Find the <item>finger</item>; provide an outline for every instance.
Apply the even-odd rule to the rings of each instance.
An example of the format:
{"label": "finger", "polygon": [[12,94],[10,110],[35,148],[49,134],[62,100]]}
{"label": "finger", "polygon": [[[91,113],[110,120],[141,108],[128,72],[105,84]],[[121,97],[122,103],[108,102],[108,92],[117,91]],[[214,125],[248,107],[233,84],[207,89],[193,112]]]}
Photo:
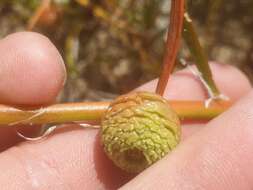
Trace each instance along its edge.
{"label": "finger", "polygon": [[[210,65],[212,72],[214,80],[219,90],[225,95],[229,96],[232,100],[236,100],[240,98],[249,92],[251,88],[251,84],[245,75],[241,71],[234,67],[229,65],[219,64],[211,61]],[[164,97],[169,99],[184,100],[204,100],[208,98],[206,90],[201,82],[197,77],[192,74],[190,70],[187,68],[177,72],[171,76],[165,91]],[[155,91],[158,79],[150,82],[137,89],[140,90]]]}
{"label": "finger", "polygon": [[[0,41],[0,103],[5,104],[28,106],[36,106],[48,104],[54,101],[56,97],[63,85],[65,78],[65,70],[62,59],[58,52],[51,42],[45,37],[39,34],[30,32],[20,32],[8,36]],[[20,140],[16,134],[16,132],[13,128],[0,128],[0,151],[12,145],[19,140]],[[26,127],[26,136],[36,130]],[[18,130],[22,130],[22,128]]]}
{"label": "finger", "polygon": [[[241,71],[232,66],[228,65],[223,65],[211,62],[210,66],[212,71],[214,80],[220,91],[227,96],[233,101],[236,101],[251,90],[251,86],[249,81]],[[173,75],[171,77],[168,83],[164,96],[165,98],[177,100],[205,100],[208,98],[206,90],[201,82],[197,77],[193,75],[189,69],[184,69],[184,70],[177,72]],[[196,124],[187,124],[183,125],[182,132],[182,140],[190,136],[203,127],[203,125],[194,123]],[[155,91],[157,80],[153,80],[155,81],[150,82],[140,88],[140,90],[148,90]]]}
{"label": "finger", "polygon": [[117,189],[118,185],[126,182],[129,178],[129,176],[123,172],[119,171],[105,156],[101,147],[97,130],[81,130],[73,127],[69,132],[62,132],[54,135],[42,142],[27,142],[17,147],[14,147],[2,153],[0,157],[0,168],[6,170],[6,174],[0,173],[0,184],[7,189],[35,189],[33,188],[43,189]]}
{"label": "finger", "polygon": [[[70,189],[116,189],[132,177],[126,174],[112,164],[104,154],[99,141],[98,131],[92,130],[74,130],[70,128],[68,129],[72,131],[57,134],[52,136],[44,141],[33,143],[24,143],[14,148],[5,151],[0,157],[0,170],[5,171],[8,169],[7,173],[3,173],[0,177],[0,181],[4,183],[3,187],[12,185],[13,188],[18,186],[22,189],[28,189],[37,185],[46,189],[48,188],[63,189],[67,186]],[[214,72],[218,72],[224,76],[233,74],[233,79],[230,87],[232,88],[235,81],[242,83],[247,82],[240,72],[235,73],[229,66],[227,71],[225,68],[221,73],[218,69]],[[195,85],[195,80],[185,80],[185,85]],[[172,80],[179,80],[175,78],[182,76],[178,75]],[[178,89],[169,89],[175,91]],[[189,93],[189,98],[191,98],[191,94]],[[9,165],[13,166],[7,168]],[[10,176],[12,177],[10,182]]]}
{"label": "finger", "polygon": [[239,102],[231,109],[208,124],[206,128],[193,136],[180,145],[173,154],[169,155],[149,169],[148,169],[141,175],[127,185],[123,189],[153,189],[178,189],[182,190],[187,189],[204,189],[208,190],[217,189],[227,189],[231,190],[246,189],[253,189],[253,171],[251,167],[253,164],[253,153],[252,149],[253,143],[253,116],[253,91]]}
{"label": "finger", "polygon": [[39,34],[30,32],[20,32],[8,36],[0,41],[0,65],[1,69],[0,92],[1,97],[0,102],[5,104],[26,105],[37,105],[48,104],[55,100],[56,97],[63,85],[65,78],[65,68],[61,57],[54,45],[45,37]]}

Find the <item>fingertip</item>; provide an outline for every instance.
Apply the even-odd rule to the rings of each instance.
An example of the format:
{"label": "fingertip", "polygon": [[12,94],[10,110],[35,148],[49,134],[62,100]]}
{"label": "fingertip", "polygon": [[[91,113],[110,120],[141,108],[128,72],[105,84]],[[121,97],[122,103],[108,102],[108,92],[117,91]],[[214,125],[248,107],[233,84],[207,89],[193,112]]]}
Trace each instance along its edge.
{"label": "fingertip", "polygon": [[1,76],[0,85],[0,96],[1,94],[0,103],[27,105],[38,105],[51,103],[56,97],[59,92],[62,88],[66,77],[66,72],[62,58],[58,51],[48,38],[40,34],[32,32],[21,32],[17,33],[11,34],[0,41],[0,72]]}

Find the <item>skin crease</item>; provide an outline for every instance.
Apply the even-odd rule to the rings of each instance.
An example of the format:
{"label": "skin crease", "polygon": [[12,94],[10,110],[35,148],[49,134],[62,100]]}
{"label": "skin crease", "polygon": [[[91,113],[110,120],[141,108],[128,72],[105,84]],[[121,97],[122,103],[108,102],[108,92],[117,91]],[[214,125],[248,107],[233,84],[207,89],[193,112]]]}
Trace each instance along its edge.
{"label": "skin crease", "polygon": [[[98,129],[81,129],[75,126],[71,126],[61,129],[43,141],[17,143],[17,137],[7,138],[1,138],[11,133],[9,129],[1,129],[0,144],[6,147],[6,143],[12,147],[0,153],[0,171],[0,181],[1,189],[106,189],[116,189],[125,184],[121,189],[231,189],[252,189],[253,173],[251,168],[253,155],[252,147],[253,143],[252,122],[253,93],[251,92],[231,109],[206,125],[183,126],[183,134],[184,140],[175,151],[134,178],[115,167],[105,156],[100,144]],[[16,33],[0,41],[0,72],[5,73],[5,77],[2,76],[0,87],[0,103],[31,105],[43,105],[53,101],[61,89],[65,76],[62,60],[53,45],[43,36],[33,33]],[[230,66],[222,66],[218,64],[211,64],[215,80],[223,93],[235,100],[239,99],[250,91],[251,87],[245,76],[238,70]],[[206,95],[200,82],[186,70],[173,74],[169,82],[165,96],[170,99],[184,99],[203,100]],[[155,88],[155,82],[151,82],[140,88],[151,91]],[[38,57],[33,55],[33,50],[40,52]],[[30,44],[33,49],[29,51],[25,50]],[[16,68],[27,74],[28,79],[22,74]],[[47,77],[54,77],[55,82],[51,82]],[[21,81],[23,88],[18,84],[13,81]],[[25,70],[20,63],[24,64]],[[6,73],[2,71],[11,71]]]}

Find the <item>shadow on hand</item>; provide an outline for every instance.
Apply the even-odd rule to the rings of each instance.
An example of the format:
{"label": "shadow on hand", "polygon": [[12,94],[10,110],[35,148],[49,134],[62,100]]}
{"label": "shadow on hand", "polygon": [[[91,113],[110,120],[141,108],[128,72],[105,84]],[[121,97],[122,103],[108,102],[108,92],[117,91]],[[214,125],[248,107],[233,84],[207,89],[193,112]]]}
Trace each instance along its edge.
{"label": "shadow on hand", "polygon": [[100,139],[100,133],[98,133],[96,137],[94,149],[94,158],[95,168],[97,173],[97,177],[99,181],[104,184],[105,188],[108,189],[112,190],[117,189],[126,183],[134,177],[135,177],[135,175],[126,173],[119,168],[115,166],[111,160],[105,155]]}

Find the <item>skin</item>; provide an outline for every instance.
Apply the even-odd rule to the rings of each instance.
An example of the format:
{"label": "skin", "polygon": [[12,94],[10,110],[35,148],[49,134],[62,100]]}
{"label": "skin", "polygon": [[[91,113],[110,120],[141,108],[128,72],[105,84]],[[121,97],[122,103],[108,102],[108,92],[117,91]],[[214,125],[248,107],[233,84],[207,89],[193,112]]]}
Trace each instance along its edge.
{"label": "skin", "polygon": [[[183,125],[183,140],[176,150],[137,176],[132,176],[121,171],[112,164],[106,157],[100,147],[98,129],[81,129],[76,126],[66,126],[44,140],[35,142],[20,142],[21,140],[12,128],[0,128],[0,144],[1,148],[0,159],[0,181],[1,189],[105,189],[147,189],[206,189],[231,189],[253,189],[253,172],[251,168],[253,164],[253,153],[252,149],[253,143],[253,94],[248,80],[241,72],[232,66],[216,64],[212,63],[212,69],[215,80],[222,92],[235,101],[239,100],[232,108],[207,124]],[[0,103],[27,106],[42,106],[52,103],[62,88],[66,77],[65,70],[62,59],[56,49],[48,39],[36,33],[23,32],[10,35],[0,41],[0,71],[1,75],[0,86]],[[188,70],[178,72],[172,76],[168,84],[165,96],[170,99],[181,99],[204,100],[206,95],[202,85]],[[35,133],[31,127],[23,126],[17,130],[28,136]],[[141,87],[142,90],[155,91],[156,80]]]}

